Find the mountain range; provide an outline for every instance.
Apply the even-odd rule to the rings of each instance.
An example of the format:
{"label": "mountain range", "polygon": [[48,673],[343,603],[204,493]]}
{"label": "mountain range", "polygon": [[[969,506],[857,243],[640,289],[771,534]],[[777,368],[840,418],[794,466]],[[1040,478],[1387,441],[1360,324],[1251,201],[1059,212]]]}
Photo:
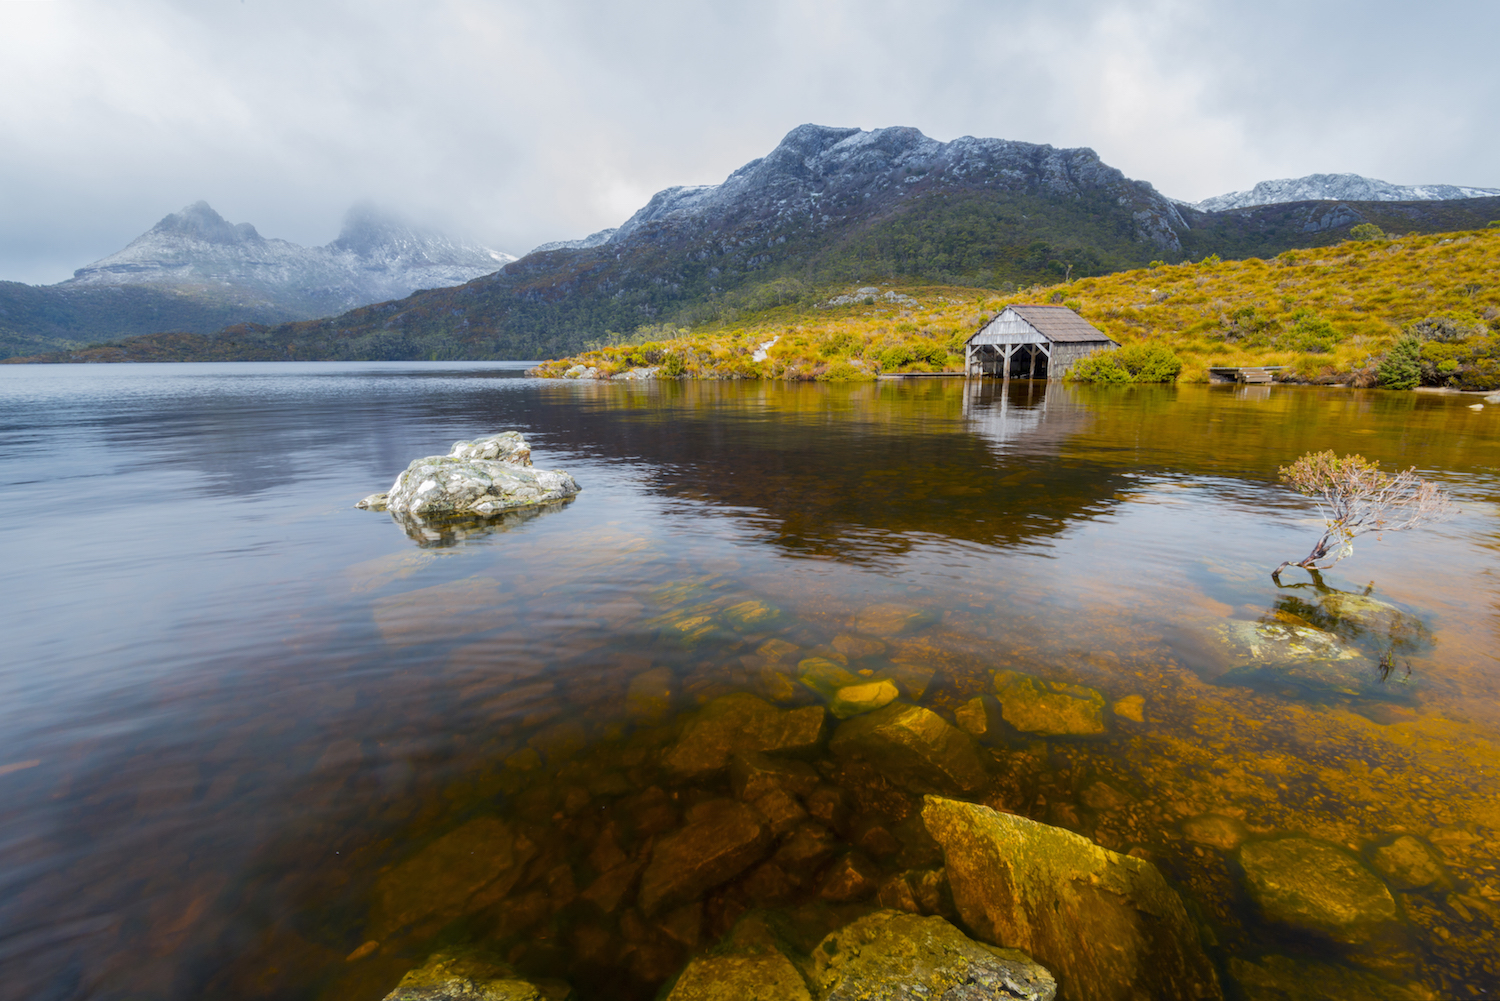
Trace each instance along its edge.
{"label": "mountain range", "polygon": [[1500,197],[1447,200],[1303,200],[1214,212],[1177,202],[1101,161],[1095,151],[971,137],[940,143],[911,128],[859,129],[805,125],[791,131],[768,155],[742,166],[719,185],[667,188],[615,230],[543,246],[517,261],[456,287],[433,288],[324,319],[280,324],[237,323],[218,332],[141,338],[87,355],[92,358],[314,359],[537,358],[567,355],[609,334],[656,324],[698,324],[789,303],[818,301],[830,286],[900,280],[1001,289],[1218,254],[1224,257],[1272,256],[1290,248],[1336,243],[1361,221],[1395,232],[1480,228],[1500,214]]}
{"label": "mountain range", "polygon": [[262,237],[251,223],[230,224],[202,200],[166,217],[122,250],[75,271],[74,278],[48,287],[0,282],[0,350],[56,342],[107,339],[168,329],[207,334],[235,322],[275,323],[333,315],[368,303],[403,298],[418,290],[461,284],[513,261],[515,257],[411,225],[364,203],[348,211],[339,237],[325,246],[305,247],[285,240]]}
{"label": "mountain range", "polygon": [[1446,185],[1397,185],[1359,175],[1345,174],[1316,174],[1294,179],[1282,179],[1258,182],[1251,190],[1219,195],[1194,203],[1192,207],[1205,212],[1214,212],[1266,205],[1318,200],[1388,202],[1436,201],[1500,196],[1500,189]]}

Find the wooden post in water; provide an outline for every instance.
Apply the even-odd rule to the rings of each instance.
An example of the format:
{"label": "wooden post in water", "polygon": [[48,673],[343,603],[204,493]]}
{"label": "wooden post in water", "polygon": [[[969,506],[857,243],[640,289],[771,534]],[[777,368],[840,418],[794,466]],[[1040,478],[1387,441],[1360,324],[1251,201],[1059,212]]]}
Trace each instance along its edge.
{"label": "wooden post in water", "polygon": [[1030,367],[1028,375],[1028,380],[1034,380],[1035,376],[1035,366],[1038,349],[1036,345],[1031,345],[1029,353],[1030,355]]}

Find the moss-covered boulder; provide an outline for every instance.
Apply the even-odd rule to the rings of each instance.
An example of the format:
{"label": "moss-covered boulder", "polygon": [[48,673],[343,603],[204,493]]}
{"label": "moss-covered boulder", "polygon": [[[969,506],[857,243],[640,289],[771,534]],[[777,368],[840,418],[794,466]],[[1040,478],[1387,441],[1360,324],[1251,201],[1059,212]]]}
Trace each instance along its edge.
{"label": "moss-covered boulder", "polygon": [[787,957],[778,951],[772,950],[761,954],[724,954],[700,957],[690,962],[666,996],[665,1001],[812,1001],[812,997],[802,977]]}
{"label": "moss-covered boulder", "polygon": [[1395,901],[1388,887],[1356,857],[1337,845],[1313,839],[1295,837],[1247,843],[1240,849],[1239,857],[1248,890],[1267,920],[1323,934],[1341,942],[1356,943],[1368,941],[1397,920],[1398,914]]}
{"label": "moss-covered boulder", "polygon": [[423,966],[407,973],[384,1001],[567,1001],[574,996],[566,982],[555,980],[532,980],[521,977],[506,964],[472,955],[439,952],[431,956]]}
{"label": "moss-covered boulder", "polygon": [[927,795],[922,816],[928,830],[941,846],[954,902],[964,923],[984,941],[1024,950],[1056,975],[1062,1001],[1146,1001],[1150,999],[1220,999],[1218,980],[1180,898],[1150,862],[1112,852],[1072,832],[969,803]]}
{"label": "moss-covered boulder", "polygon": [[1021,952],[974,942],[942,917],[926,917],[884,909],[860,919],[824,938],[812,953],[811,977],[820,1001],[895,1001],[981,999],[1024,999],[1028,1001],[1050,1001],[1056,996],[1057,984],[1048,970]]}
{"label": "moss-covered boulder", "polygon": [[879,710],[852,718],[840,724],[830,743],[830,749],[836,756],[866,760],[880,768],[885,775],[917,791],[972,792],[986,784],[987,776],[973,739],[934,713],[922,707],[894,703]]}
{"label": "moss-covered boulder", "polygon": [[826,713],[821,705],[786,711],[748,693],[736,693],[711,701],[688,723],[678,741],[664,755],[663,764],[680,778],[704,777],[725,768],[734,754],[797,751],[813,748],[821,738]]}
{"label": "moss-covered boulder", "polygon": [[995,677],[995,691],[1004,721],[1019,731],[1042,736],[1092,737],[1106,734],[1105,700],[1102,694],[1091,688],[1059,682],[1052,682],[1017,672],[1000,670]]}
{"label": "moss-covered boulder", "polygon": [[495,817],[481,817],[469,822],[434,841],[412,857],[387,872],[376,882],[368,938],[383,941],[416,925],[429,932],[454,919],[500,900],[512,887],[537,849],[529,842],[515,834],[505,822]]}

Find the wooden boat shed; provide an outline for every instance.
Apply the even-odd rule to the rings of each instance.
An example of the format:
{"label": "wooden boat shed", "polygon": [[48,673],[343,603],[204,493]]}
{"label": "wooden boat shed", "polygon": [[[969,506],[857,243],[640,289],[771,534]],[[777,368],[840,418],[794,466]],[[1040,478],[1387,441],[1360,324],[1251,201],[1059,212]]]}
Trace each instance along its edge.
{"label": "wooden boat shed", "polygon": [[1068,307],[1059,305],[1013,305],[1007,307],[966,341],[966,376],[976,377],[1060,379],[1073,363],[1097,351],[1118,349],[1119,345]]}

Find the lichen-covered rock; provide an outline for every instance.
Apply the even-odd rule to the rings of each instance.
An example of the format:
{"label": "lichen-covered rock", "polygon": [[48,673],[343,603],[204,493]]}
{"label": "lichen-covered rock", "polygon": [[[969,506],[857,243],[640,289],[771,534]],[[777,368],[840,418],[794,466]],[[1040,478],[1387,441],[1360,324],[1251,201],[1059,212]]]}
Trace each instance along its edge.
{"label": "lichen-covered rock", "polygon": [[1222,997],[1213,967],[1179,897],[1149,862],[1110,851],[1074,833],[973,804],[928,795],[923,808],[924,824],[942,848],[947,876],[960,917],[982,940],[1024,950],[1056,975],[1062,1001],[1146,1001],[1150,999],[1217,999]]}
{"label": "lichen-covered rock", "polygon": [[505,822],[495,817],[481,817],[469,822],[429,844],[426,848],[380,877],[376,884],[368,938],[382,941],[414,924],[431,928],[500,900],[507,894],[536,850],[532,844],[514,833]]}
{"label": "lichen-covered rock", "polygon": [[1368,940],[1398,917],[1395,901],[1386,885],[1358,859],[1337,845],[1308,838],[1286,838],[1248,843],[1241,848],[1239,857],[1249,892],[1268,920],[1322,933],[1341,942],[1356,943]]}
{"label": "lichen-covered rock", "polygon": [[524,979],[507,965],[470,956],[439,953],[432,955],[423,966],[407,973],[384,1001],[567,1001],[574,996],[570,987],[562,981]]}
{"label": "lichen-covered rock", "polygon": [[1000,671],[995,677],[995,690],[1005,722],[1017,730],[1043,736],[1096,736],[1104,734],[1107,729],[1104,714],[1105,700],[1102,694],[1091,688],[1059,682],[1050,682],[1014,671]]}
{"label": "lichen-covered rock", "polygon": [[972,738],[927,709],[898,703],[848,720],[838,726],[829,748],[835,755],[866,760],[880,768],[885,775],[917,791],[973,792],[985,784],[987,776]]}
{"label": "lichen-covered rock", "polygon": [[1375,870],[1396,890],[1452,889],[1453,880],[1441,858],[1429,845],[1410,835],[1401,835],[1388,843],[1375,846],[1369,850],[1370,861]]}
{"label": "lichen-covered rock", "polygon": [[519,432],[503,432],[484,438],[456,441],[450,449],[449,457],[465,459],[493,460],[515,465],[528,467],[532,465],[529,445]]}
{"label": "lichen-covered rock", "polygon": [[579,486],[569,473],[536,469],[531,466],[529,446],[518,433],[508,432],[486,438],[456,442],[448,456],[433,456],[414,460],[386,493],[370,495],[355,506],[423,519],[470,515],[491,516],[515,509],[565,500],[579,492]]}
{"label": "lichen-covered rock", "polygon": [[975,1001],[982,999],[1025,999],[1029,1001],[1052,1001],[1058,986],[1049,971],[1017,950],[989,946],[970,939],[942,917],[925,917],[883,909],[828,935],[813,951],[812,978],[822,1001]]}
{"label": "lichen-covered rock", "polygon": [[1228,963],[1230,974],[1236,982],[1245,1001],[1325,1001],[1335,998],[1345,1001],[1424,1001],[1432,996],[1422,989],[1391,983],[1368,971],[1269,954],[1256,960],[1231,958]]}
{"label": "lichen-covered rock", "polygon": [[712,701],[688,724],[678,741],[664,755],[663,764],[671,771],[684,778],[705,776],[724,769],[734,754],[796,751],[809,749],[820,741],[826,713],[821,705],[786,711],[747,693],[735,693]]}
{"label": "lichen-covered rock", "polygon": [[744,871],[764,857],[772,846],[771,833],[761,815],[749,806],[734,800],[720,799],[700,803],[689,812],[686,826],[660,839],[653,851],[650,862],[641,878],[639,900],[642,911],[648,915],[687,902]]}
{"label": "lichen-covered rock", "polygon": [[666,1001],[813,1001],[803,979],[791,962],[780,951],[770,950],[760,954],[732,954],[702,957],[692,960],[666,996]]}

